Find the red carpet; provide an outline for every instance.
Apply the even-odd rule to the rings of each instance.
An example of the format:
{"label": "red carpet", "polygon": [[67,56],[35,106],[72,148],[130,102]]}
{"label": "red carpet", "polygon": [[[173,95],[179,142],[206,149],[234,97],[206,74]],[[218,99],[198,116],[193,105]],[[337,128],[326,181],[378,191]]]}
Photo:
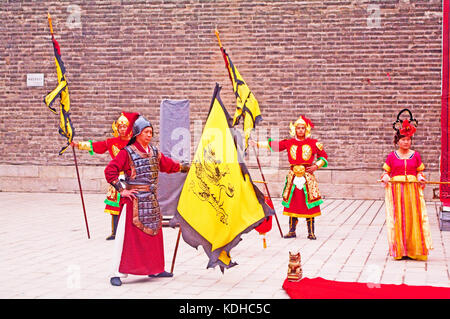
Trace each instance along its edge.
{"label": "red carpet", "polygon": [[282,287],[292,299],[450,299],[450,288],[427,286],[416,286],[388,284],[376,284],[352,282],[343,282],[328,280],[319,277],[315,278],[304,278],[298,282],[290,282],[286,279]]}

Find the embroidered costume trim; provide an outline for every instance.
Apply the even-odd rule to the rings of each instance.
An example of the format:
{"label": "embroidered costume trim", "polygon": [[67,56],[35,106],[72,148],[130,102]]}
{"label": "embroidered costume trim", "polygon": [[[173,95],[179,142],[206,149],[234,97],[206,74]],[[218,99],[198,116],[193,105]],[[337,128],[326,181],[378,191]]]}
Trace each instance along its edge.
{"label": "embroidered costume trim", "polygon": [[311,157],[312,155],[312,151],[311,147],[307,144],[303,144],[305,145],[302,145],[302,158],[304,161],[308,161]]}
{"label": "embroidered costume trim", "polygon": [[323,168],[321,167],[326,168],[328,165],[328,160],[323,157],[319,157],[316,163],[315,163],[318,167],[319,168]]}
{"label": "embroidered costume trim", "polygon": [[[305,195],[305,202],[308,208],[309,209],[321,205],[323,202],[319,189],[317,181],[313,175],[309,173],[305,173],[304,177],[306,181],[302,189]],[[295,187],[294,180],[295,176],[294,171],[290,170],[286,178],[285,186],[282,193],[282,205],[289,209]]]}
{"label": "embroidered costume trim", "polygon": [[111,185],[109,185],[107,196],[107,197],[104,202],[106,204],[115,207],[119,207],[120,197],[120,193]]}
{"label": "embroidered costume trim", "polygon": [[305,173],[305,177],[306,181],[305,185],[303,189],[305,194],[306,206],[307,204],[308,209],[318,206],[323,203],[323,202],[319,189],[317,181],[313,175],[309,173]]}

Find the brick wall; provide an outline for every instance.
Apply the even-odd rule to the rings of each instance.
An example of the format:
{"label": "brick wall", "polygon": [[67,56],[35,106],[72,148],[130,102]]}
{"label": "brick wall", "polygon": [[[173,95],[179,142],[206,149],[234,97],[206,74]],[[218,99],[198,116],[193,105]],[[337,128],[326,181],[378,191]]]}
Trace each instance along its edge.
{"label": "brick wall", "polygon": [[[440,149],[440,106],[442,5],[440,0],[355,1],[214,1],[208,0],[110,1],[2,1],[0,5],[0,125],[1,165],[73,166],[72,152],[57,156],[58,151],[66,141],[57,134],[59,118],[49,111],[42,101],[45,94],[57,86],[56,74],[46,14],[50,11],[53,18],[53,26],[67,70],[71,102],[71,116],[76,132],[76,140],[100,140],[111,135],[111,124],[122,110],[141,112],[152,120],[158,132],[160,101],[165,98],[190,100],[192,128],[195,120],[205,120],[216,81],[223,86],[221,97],[232,114],[235,103],[227,73],[214,33],[216,25],[220,32],[222,43],[259,101],[264,120],[260,129],[278,128],[279,138],[288,137],[288,124],[302,114],[309,116],[315,124],[314,136],[323,142],[329,155],[329,171],[379,171],[387,153],[392,150],[392,124],[398,111],[405,107],[410,108],[420,124],[414,139],[414,148],[420,151],[427,168],[432,171],[438,170]],[[92,156],[79,152],[78,160],[81,166],[103,166],[108,159],[107,155]],[[26,73],[45,73],[45,87],[26,87]],[[263,164],[268,167],[271,161],[263,156]],[[286,159],[282,157],[279,165],[286,166]]]}

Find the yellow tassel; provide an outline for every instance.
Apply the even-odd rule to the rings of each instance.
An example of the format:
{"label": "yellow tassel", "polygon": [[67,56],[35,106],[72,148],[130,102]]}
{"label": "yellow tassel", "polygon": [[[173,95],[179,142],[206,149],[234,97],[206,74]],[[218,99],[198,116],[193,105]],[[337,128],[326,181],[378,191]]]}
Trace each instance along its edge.
{"label": "yellow tassel", "polygon": [[263,241],[263,247],[264,249],[267,248],[266,239],[264,236]]}

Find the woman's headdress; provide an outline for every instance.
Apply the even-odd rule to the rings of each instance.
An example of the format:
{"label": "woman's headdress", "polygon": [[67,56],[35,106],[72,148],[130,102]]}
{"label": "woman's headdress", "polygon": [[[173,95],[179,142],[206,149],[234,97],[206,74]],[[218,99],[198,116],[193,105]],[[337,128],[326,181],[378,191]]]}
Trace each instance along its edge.
{"label": "woman's headdress", "polygon": [[[418,126],[418,121],[414,118],[413,117],[411,112],[409,109],[405,108],[399,112],[397,116],[397,120],[393,123],[393,129],[395,130],[397,135],[401,135],[405,136],[412,137],[416,131],[416,127]],[[402,120],[400,119],[400,115],[406,111],[409,113],[409,120],[407,119]]]}

